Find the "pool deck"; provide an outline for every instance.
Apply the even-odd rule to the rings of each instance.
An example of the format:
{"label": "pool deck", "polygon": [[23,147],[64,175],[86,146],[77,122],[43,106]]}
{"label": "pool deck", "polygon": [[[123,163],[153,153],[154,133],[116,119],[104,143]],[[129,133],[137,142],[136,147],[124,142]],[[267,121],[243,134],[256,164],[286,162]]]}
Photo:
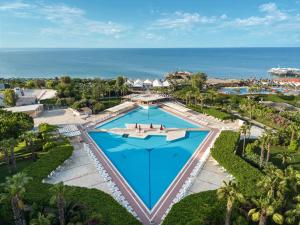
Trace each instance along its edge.
{"label": "pool deck", "polygon": [[119,172],[99,147],[88,134],[89,129],[85,130],[82,130],[82,134],[83,139],[88,145],[93,154],[102,165],[110,176],[112,180],[117,186],[142,223],[146,225],[155,224],[160,224],[162,220],[170,208],[174,204],[177,194],[178,194],[198,163],[209,155],[209,151],[220,132],[220,130],[215,128],[209,127],[198,121],[193,120],[185,115],[181,113],[177,113],[167,107],[162,107],[162,109],[176,116],[188,121],[201,127],[200,130],[208,130],[209,132],[204,141],[200,144],[195,152],[185,165],[159,200],[156,204],[151,211],[149,210],[138,196]]}

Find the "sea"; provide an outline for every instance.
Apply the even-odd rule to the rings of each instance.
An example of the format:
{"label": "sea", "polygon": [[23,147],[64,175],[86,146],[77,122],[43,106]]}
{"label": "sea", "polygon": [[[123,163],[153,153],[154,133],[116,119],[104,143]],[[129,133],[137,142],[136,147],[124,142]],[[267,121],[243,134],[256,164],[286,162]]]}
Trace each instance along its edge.
{"label": "sea", "polygon": [[159,78],[163,78],[166,73],[179,70],[195,72],[199,71],[207,73],[209,77],[222,78],[253,79],[251,78],[271,78],[267,71],[273,67],[293,67],[300,68],[300,47],[293,48],[147,48],[131,48],[133,49],[121,48],[116,49],[108,48],[67,48],[30,48],[22,49],[18,48],[10,49],[0,48],[0,77],[5,78],[48,78],[66,75],[73,77],[90,78],[111,78],[121,75],[134,79],[139,78],[147,78],[152,79]]}

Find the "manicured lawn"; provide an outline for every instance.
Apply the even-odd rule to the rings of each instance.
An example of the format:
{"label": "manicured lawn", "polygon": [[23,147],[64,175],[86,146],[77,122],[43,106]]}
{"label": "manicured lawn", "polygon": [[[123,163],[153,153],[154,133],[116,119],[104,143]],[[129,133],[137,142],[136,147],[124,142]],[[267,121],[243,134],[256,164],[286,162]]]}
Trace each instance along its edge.
{"label": "manicured lawn", "polygon": [[15,173],[10,174],[8,170],[6,163],[5,165],[4,163],[0,164],[0,183],[3,183],[4,182],[6,177],[21,171],[25,168],[33,163],[34,162],[29,159],[25,160],[17,161],[17,171],[13,172]]}
{"label": "manicured lawn", "polygon": [[289,96],[270,94],[271,95],[267,95],[263,96],[263,98],[265,101],[282,102],[297,106],[300,106],[299,100],[300,102],[300,96]]}
{"label": "manicured lawn", "polygon": [[212,116],[221,120],[227,120],[232,119],[232,115],[230,114],[215,108],[209,107],[211,108],[204,107],[201,111],[201,107],[197,105],[189,105],[188,107],[193,110],[198,112],[206,114]]}

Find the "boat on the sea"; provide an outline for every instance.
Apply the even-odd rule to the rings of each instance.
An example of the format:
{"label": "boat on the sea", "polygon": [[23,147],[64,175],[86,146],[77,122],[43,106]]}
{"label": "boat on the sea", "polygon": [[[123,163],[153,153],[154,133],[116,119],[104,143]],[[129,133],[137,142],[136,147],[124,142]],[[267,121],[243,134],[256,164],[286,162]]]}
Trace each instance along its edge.
{"label": "boat on the sea", "polygon": [[278,76],[282,77],[282,76],[286,77],[290,76],[291,77],[300,77],[300,69],[296,68],[282,68],[278,67],[276,68],[271,68],[271,69],[267,71],[272,75]]}

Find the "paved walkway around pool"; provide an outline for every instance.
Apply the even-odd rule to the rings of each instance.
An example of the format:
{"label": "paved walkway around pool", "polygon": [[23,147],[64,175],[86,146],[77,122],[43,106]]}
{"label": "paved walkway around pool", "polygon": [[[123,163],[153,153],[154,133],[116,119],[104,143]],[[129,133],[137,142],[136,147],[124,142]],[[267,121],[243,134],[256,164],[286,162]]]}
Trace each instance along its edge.
{"label": "paved walkway around pool", "polygon": [[55,173],[52,177],[45,179],[46,183],[56,184],[57,183],[62,182],[66,185],[75,186],[98,189],[106,193],[111,194],[111,190],[108,188],[109,186],[105,180],[100,176],[96,168],[94,163],[84,149],[82,144],[73,144],[74,148],[75,148],[72,155],[67,162],[63,163],[59,169]]}
{"label": "paved walkway around pool", "polygon": [[218,189],[222,185],[223,181],[228,181],[232,178],[231,177],[223,168],[219,166],[217,162],[210,156],[207,160],[205,164],[194,181],[193,185],[190,188],[187,194],[188,195],[201,192]]}

